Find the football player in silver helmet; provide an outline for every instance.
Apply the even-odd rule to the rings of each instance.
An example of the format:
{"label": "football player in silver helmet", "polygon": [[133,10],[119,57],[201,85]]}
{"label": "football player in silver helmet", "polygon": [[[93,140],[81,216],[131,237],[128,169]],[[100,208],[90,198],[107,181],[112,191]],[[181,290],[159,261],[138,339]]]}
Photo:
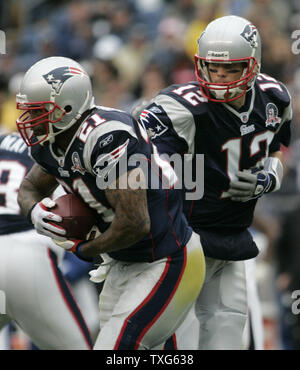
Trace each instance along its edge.
{"label": "football player in silver helmet", "polygon": [[[193,348],[206,349],[243,349],[243,334],[248,312],[245,264],[245,260],[255,258],[259,251],[248,229],[252,222],[254,209],[258,198],[265,194],[279,189],[282,181],[283,171],[281,145],[289,146],[292,112],[290,95],[284,84],[268,75],[261,73],[261,44],[258,30],[251,22],[241,17],[231,15],[219,18],[209,23],[198,40],[198,52],[195,58],[196,81],[169,86],[160,92],[143,111],[139,118],[149,132],[160,153],[170,156],[176,153],[193,155],[193,174],[200,170],[195,166],[197,155],[204,154],[204,193],[201,199],[189,200],[185,198],[185,213],[189,223],[200,236],[206,258],[206,276],[204,285],[196,302],[195,312],[200,324],[199,341]],[[177,346],[186,349],[185,342],[193,336],[190,329],[181,328],[178,332],[183,340],[177,339]],[[198,327],[187,323],[186,327],[193,328]]]}
{"label": "football player in silver helmet", "polygon": [[17,119],[17,127],[23,139],[28,146],[32,146],[49,141],[49,143],[54,143],[56,135],[60,134],[68,129],[81,118],[82,114],[94,106],[90,77],[77,62],[63,57],[49,57],[38,62],[28,70],[22,81],[19,92],[16,99],[18,110],[24,110],[24,113]]}
{"label": "football player in silver helmet", "polygon": [[[166,339],[178,328],[198,296],[204,279],[205,269],[204,257],[199,237],[188,224],[182,210],[181,193],[164,185],[162,178],[166,174],[168,178],[176,180],[175,173],[169,164],[163,163],[157,172],[151,170],[157,157],[155,149],[150,141],[144,128],[128,113],[112,108],[94,105],[90,80],[82,66],[69,58],[49,57],[35,64],[26,72],[17,97],[17,108],[24,111],[16,123],[25,142],[31,149],[31,155],[36,162],[22,182],[18,194],[18,199],[21,209],[39,233],[51,237],[58,246],[86,260],[101,256],[104,262],[91,273],[93,281],[98,282],[105,280],[99,299],[101,329],[94,345],[94,349],[161,349]],[[66,192],[74,194],[95,210],[95,224],[100,231],[94,239],[82,240],[67,239],[66,231],[59,224],[62,218],[50,211],[56,204],[48,195],[61,183]],[[152,187],[152,180],[156,187]]]}
{"label": "football player in silver helmet", "polygon": [[[234,101],[244,96],[247,91],[252,88],[255,81],[260,71],[261,59],[261,44],[259,32],[255,26],[243,18],[234,16],[228,16],[217,19],[209,24],[198,39],[198,53],[195,57],[196,76],[203,96],[211,101],[220,102],[229,102]],[[227,78],[222,77],[225,73]]]}

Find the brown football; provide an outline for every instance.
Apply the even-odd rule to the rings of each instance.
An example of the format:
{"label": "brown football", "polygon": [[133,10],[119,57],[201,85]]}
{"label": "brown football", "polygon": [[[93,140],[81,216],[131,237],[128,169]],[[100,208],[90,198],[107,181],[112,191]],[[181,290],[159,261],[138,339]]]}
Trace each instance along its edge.
{"label": "brown football", "polygon": [[48,210],[62,217],[62,221],[56,224],[64,228],[68,232],[65,236],[69,239],[76,239],[85,240],[87,239],[87,235],[91,229],[96,223],[96,212],[86,205],[80,198],[73,194],[66,194],[55,199],[56,205],[52,208]]}

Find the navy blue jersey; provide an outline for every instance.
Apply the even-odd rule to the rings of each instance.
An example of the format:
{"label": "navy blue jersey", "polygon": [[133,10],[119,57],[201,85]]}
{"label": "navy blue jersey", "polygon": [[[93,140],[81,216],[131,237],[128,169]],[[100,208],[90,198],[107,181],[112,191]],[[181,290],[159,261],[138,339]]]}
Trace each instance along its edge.
{"label": "navy blue jersey", "polygon": [[[76,194],[99,214],[97,224],[102,232],[106,230],[114,216],[114,211],[105,196],[105,182],[109,183],[111,174],[115,174],[117,179],[122,173],[138,167],[151,172],[152,156],[154,148],[146,132],[131,116],[124,112],[104,107],[96,107],[89,115],[79,128],[65,153],[59,153],[54,145],[39,145],[32,147],[31,153],[36,162],[46,171],[57,178],[67,192],[72,192]],[[124,261],[146,261],[150,262],[164,257],[176,252],[187,243],[191,235],[191,230],[182,211],[182,204],[179,191],[166,189],[162,183],[163,177],[159,176],[165,171],[160,168],[157,175],[155,171],[147,176],[148,182],[147,197],[149,214],[151,221],[151,229],[149,235],[138,243],[128,248],[108,253],[113,258]],[[153,175],[157,177],[155,183],[159,182],[158,189],[153,189]]]}
{"label": "navy blue jersey", "polygon": [[0,136],[0,235],[28,230],[33,228],[33,227],[22,214],[19,206],[17,202],[17,196],[20,185],[23,179],[34,163],[28,153],[28,149],[26,145],[18,134],[14,133]]}
{"label": "navy blue jersey", "polygon": [[[263,166],[265,160],[270,153],[280,150],[281,144],[288,146],[290,139],[290,124],[292,113],[289,93],[283,84],[269,76],[260,73],[253,89],[247,92],[245,104],[240,110],[234,109],[231,105],[223,103],[209,102],[202,96],[197,82],[171,86],[161,91],[141,114],[140,119],[160,153],[171,155],[175,153],[192,154],[194,163],[196,154],[204,154],[204,193],[202,199],[185,201],[185,213],[192,228],[196,231],[204,230],[218,232],[224,235],[228,235],[233,232],[237,233],[245,231],[252,222],[256,200],[245,202],[232,202],[227,193],[230,181],[236,179],[235,174],[238,170],[248,169],[255,166]],[[193,178],[197,168],[193,165]]]}

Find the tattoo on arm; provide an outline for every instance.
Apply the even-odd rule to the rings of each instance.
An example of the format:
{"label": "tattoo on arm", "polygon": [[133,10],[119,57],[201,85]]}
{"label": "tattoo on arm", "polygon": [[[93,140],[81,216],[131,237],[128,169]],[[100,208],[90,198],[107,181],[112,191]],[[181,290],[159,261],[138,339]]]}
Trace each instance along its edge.
{"label": "tattoo on arm", "polygon": [[27,215],[29,211],[33,205],[41,200],[45,197],[50,196],[58,185],[58,184],[54,176],[47,174],[39,165],[35,164],[33,166],[22,182],[18,194],[18,202],[24,215]]}
{"label": "tattoo on arm", "polygon": [[[115,217],[108,229],[96,239],[84,245],[82,249],[83,255],[87,257],[93,256],[100,253],[104,253],[122,249],[130,246],[142,239],[150,230],[150,219],[147,204],[147,193],[145,188],[139,189],[119,189],[118,187],[120,179],[116,181],[117,189],[107,189],[105,192],[107,199],[111,205],[115,212]],[[134,171],[140,171],[142,170],[136,169]],[[140,175],[143,176],[142,172]]]}

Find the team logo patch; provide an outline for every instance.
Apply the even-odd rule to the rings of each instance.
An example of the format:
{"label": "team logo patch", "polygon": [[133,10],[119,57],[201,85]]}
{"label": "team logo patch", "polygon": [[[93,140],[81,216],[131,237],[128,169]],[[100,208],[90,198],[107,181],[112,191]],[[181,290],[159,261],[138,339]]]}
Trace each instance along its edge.
{"label": "team logo patch", "polygon": [[51,85],[52,89],[57,93],[55,94],[59,94],[62,87],[65,82],[66,81],[70,78],[76,75],[85,75],[87,74],[83,71],[77,68],[73,67],[69,67],[65,66],[67,67],[61,67],[54,69],[43,76],[43,77],[48,84]]}
{"label": "team logo patch", "polygon": [[97,159],[96,163],[93,168],[94,171],[97,175],[97,177],[102,178],[106,178],[108,174],[111,170],[120,160],[122,156],[126,153],[128,144],[129,144],[129,139],[127,139],[125,143],[114,149],[109,153],[104,153],[100,155]]}
{"label": "team logo patch", "polygon": [[278,110],[277,106],[273,103],[268,103],[266,107],[266,122],[265,120],[266,127],[270,127],[269,126],[274,128],[281,123],[281,119],[282,118],[278,117]]}
{"label": "team logo patch", "polygon": [[72,155],[72,160],[73,166],[71,168],[72,171],[74,172],[78,172],[83,175],[84,175],[86,171],[85,168],[82,167],[79,155],[77,152],[74,152]]}
{"label": "team logo patch", "polygon": [[150,109],[152,110],[145,110],[141,113],[140,117],[140,121],[143,123],[146,128],[147,133],[150,138],[153,139],[161,135],[167,131],[168,127],[161,122],[157,117],[153,115],[151,111],[153,111],[155,107],[154,107]]}
{"label": "team logo patch", "polygon": [[250,43],[251,47],[257,47],[257,35],[258,35],[256,27],[252,24],[247,24],[244,29],[242,33],[240,34],[246,41]]}

